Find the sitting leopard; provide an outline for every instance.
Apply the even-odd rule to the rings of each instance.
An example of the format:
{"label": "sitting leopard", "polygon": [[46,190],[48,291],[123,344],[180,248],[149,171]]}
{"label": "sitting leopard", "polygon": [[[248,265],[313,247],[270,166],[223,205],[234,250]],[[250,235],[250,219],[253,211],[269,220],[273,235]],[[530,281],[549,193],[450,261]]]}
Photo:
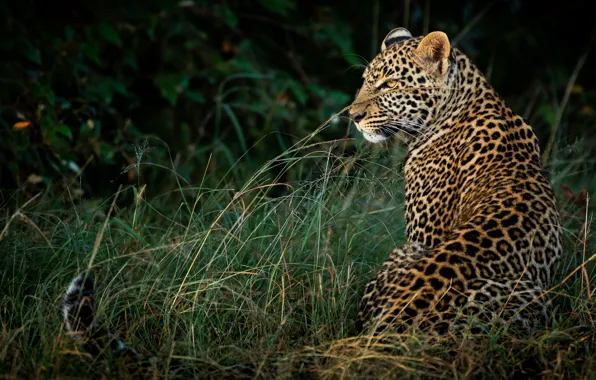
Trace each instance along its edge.
{"label": "sitting leopard", "polygon": [[382,43],[381,52],[363,72],[364,83],[349,109],[349,116],[367,141],[381,142],[396,134],[407,144],[408,153],[404,162],[406,231],[407,243],[393,251],[373,280],[367,285],[359,307],[358,325],[366,331],[381,331],[389,327],[400,329],[415,325],[440,333],[454,326],[455,321],[471,315],[483,320],[515,321],[514,325],[527,326],[548,315],[548,302],[543,295],[553,277],[557,261],[561,254],[561,229],[552,189],[545,175],[535,134],[523,118],[513,113],[480,72],[463,53],[452,47],[445,32],[433,32],[423,37],[413,37],[407,29],[399,28],[390,32]]}

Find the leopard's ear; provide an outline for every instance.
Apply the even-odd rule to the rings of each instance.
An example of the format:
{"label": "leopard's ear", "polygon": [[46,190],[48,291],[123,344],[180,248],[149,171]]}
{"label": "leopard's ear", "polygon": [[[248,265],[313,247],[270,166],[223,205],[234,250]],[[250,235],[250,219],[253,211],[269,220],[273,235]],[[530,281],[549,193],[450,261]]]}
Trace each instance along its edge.
{"label": "leopard's ear", "polygon": [[384,39],[381,46],[381,51],[385,50],[390,46],[400,41],[407,39],[412,38],[412,34],[406,29],[401,27],[392,30]]}
{"label": "leopard's ear", "polygon": [[436,31],[424,36],[416,50],[416,55],[421,58],[427,61],[437,62],[443,59],[447,59],[449,57],[451,45],[446,34],[442,32]]}
{"label": "leopard's ear", "polygon": [[451,47],[449,40],[446,34],[442,32],[436,31],[429,34],[422,39],[415,51],[415,55],[422,60],[422,62],[437,68],[441,74],[445,74],[447,70]]}

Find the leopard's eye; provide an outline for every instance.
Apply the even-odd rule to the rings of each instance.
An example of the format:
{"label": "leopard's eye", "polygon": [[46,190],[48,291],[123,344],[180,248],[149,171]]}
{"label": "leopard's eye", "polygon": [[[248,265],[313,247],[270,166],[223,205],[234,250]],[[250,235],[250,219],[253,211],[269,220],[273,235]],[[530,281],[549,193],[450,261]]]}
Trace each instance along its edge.
{"label": "leopard's eye", "polygon": [[398,82],[394,80],[390,80],[385,82],[380,86],[381,90],[383,88],[394,88],[396,87]]}

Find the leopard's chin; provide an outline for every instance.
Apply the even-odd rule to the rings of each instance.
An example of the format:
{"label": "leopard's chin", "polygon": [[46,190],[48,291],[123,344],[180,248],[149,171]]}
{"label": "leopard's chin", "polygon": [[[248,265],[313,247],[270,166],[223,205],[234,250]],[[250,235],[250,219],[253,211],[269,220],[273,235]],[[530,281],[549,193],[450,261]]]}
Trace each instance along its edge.
{"label": "leopard's chin", "polygon": [[390,136],[391,135],[386,135],[382,133],[377,132],[375,133],[366,132],[362,132],[364,138],[368,141],[374,143],[378,143],[387,140]]}
{"label": "leopard's chin", "polygon": [[398,131],[393,128],[389,128],[384,126],[379,127],[377,126],[366,126],[361,123],[355,123],[357,130],[362,133],[363,137],[368,141],[374,143],[378,143],[384,141],[388,139],[398,132]]}

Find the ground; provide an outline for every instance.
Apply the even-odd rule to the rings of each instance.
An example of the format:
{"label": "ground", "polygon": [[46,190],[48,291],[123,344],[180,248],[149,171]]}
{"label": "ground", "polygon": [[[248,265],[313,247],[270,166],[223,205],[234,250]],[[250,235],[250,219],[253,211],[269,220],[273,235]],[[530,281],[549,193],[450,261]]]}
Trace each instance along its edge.
{"label": "ground", "polygon": [[[208,169],[204,180],[190,187],[174,187],[167,193],[156,192],[142,183],[117,190],[111,198],[100,201],[85,200],[57,185],[39,196],[24,190],[13,195],[22,208],[3,212],[0,233],[0,372],[7,377],[84,376],[90,372],[103,373],[110,362],[93,362],[66,336],[60,314],[60,301],[70,280],[89,267],[95,274],[98,289],[98,317],[140,352],[158,356],[158,370],[163,374],[175,368],[199,375],[225,373],[229,365],[250,363],[262,377],[298,374],[326,377],[404,376],[504,378],[515,374],[526,377],[588,377],[596,368],[596,327],[593,321],[592,280],[596,279],[590,260],[596,246],[589,234],[590,212],[586,218],[582,204],[560,188],[566,177],[559,175],[553,180],[565,221],[565,254],[553,292],[557,309],[550,328],[523,340],[496,326],[488,335],[444,336],[437,341],[418,334],[371,337],[354,335],[356,308],[365,284],[395,245],[403,244],[404,234],[402,181],[400,167],[404,152],[400,144],[363,145],[354,156],[340,156],[341,143],[324,143],[312,146],[308,140],[247,178],[211,178]],[[292,180],[276,180],[280,165],[293,173]],[[147,170],[163,170],[164,181],[175,182],[171,171],[149,166]],[[559,163],[552,172],[574,171],[568,164]],[[272,196],[272,187],[282,187]]]}

